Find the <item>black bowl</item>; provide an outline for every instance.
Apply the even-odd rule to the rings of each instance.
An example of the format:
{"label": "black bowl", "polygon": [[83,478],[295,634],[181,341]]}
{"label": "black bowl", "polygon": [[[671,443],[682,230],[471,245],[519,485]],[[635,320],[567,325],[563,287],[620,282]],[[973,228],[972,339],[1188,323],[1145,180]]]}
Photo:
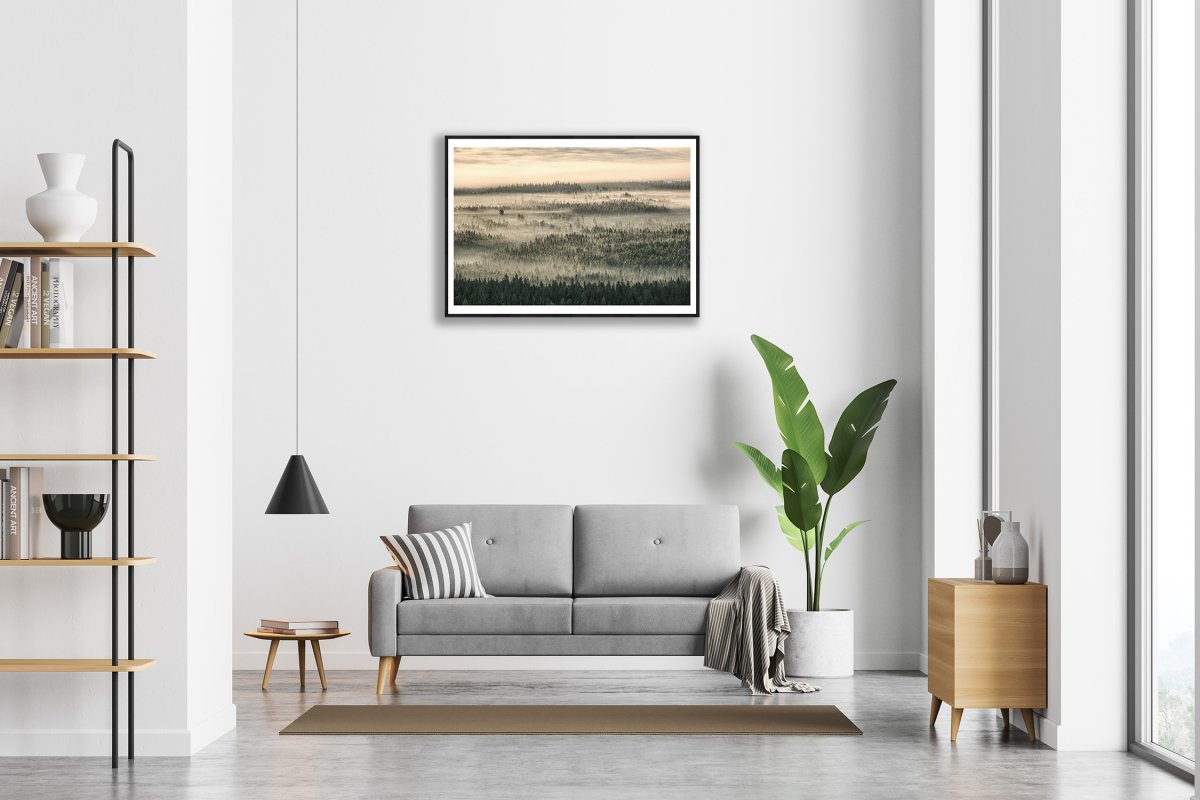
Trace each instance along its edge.
{"label": "black bowl", "polygon": [[109,494],[42,494],[44,512],[52,523],[63,531],[90,532],[104,519],[109,503]]}

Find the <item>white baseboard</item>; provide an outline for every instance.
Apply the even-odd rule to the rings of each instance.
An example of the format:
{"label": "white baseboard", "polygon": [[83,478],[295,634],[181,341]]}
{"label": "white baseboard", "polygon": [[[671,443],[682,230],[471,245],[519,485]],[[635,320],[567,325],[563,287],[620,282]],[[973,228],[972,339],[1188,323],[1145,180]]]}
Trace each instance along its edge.
{"label": "white baseboard", "polygon": [[190,751],[187,755],[194,755],[227,733],[234,730],[237,724],[236,705],[230,704],[223,709],[197,725],[191,727],[189,745]]}
{"label": "white baseboard", "polygon": [[925,653],[919,653],[919,661],[917,669],[925,675],[929,675],[928,664],[928,655]]}
{"label": "white baseboard", "polygon": [[[702,657],[698,656],[406,656],[401,659],[400,670],[674,670],[703,669]],[[323,652],[323,659],[327,670],[358,670],[377,671],[378,659],[363,651],[351,652]],[[233,669],[262,671],[265,665],[266,652],[233,652]],[[273,670],[298,670],[298,661],[294,651],[287,659],[282,652],[276,658]],[[311,671],[316,669],[310,655],[306,660],[306,668]]]}
{"label": "white baseboard", "polygon": [[[1035,711],[1034,716],[1039,741],[1056,750],[1060,750],[1060,724],[1043,716],[1039,713]],[[1023,720],[1018,723],[1023,730]]]}
{"label": "white baseboard", "polygon": [[855,669],[864,671],[881,670],[915,670],[920,667],[920,653],[890,652],[856,652],[854,660]]}
{"label": "white baseboard", "polygon": [[[1059,750],[1060,732],[1060,727],[1058,723],[1045,717],[1039,712],[1034,710],[1034,723],[1036,727],[1039,741],[1053,749]],[[1011,724],[1028,735],[1024,724],[1023,715],[1017,710],[1010,712]]]}
{"label": "white baseboard", "polygon": [[[404,656],[399,667],[403,670],[675,670],[703,669],[702,657],[698,656]],[[920,663],[920,653],[859,652],[855,657],[855,669],[860,670],[916,670]],[[366,651],[336,652],[322,651],[326,670],[377,670],[379,660]],[[232,660],[234,670],[263,671],[267,652],[262,651],[234,651]],[[286,652],[281,648],[274,665],[275,670],[298,670],[298,659],[295,651]],[[306,660],[306,668],[314,670],[315,666],[310,655]]]}
{"label": "white baseboard", "polygon": [[[111,741],[109,728],[82,730],[0,730],[0,752],[7,756],[40,757],[45,756],[87,757],[92,756],[109,756],[111,752]],[[136,731],[136,757],[189,757],[234,728],[236,724],[236,706],[231,705],[191,729],[149,729],[139,726]],[[123,759],[126,755],[126,730],[119,728],[118,753]]]}

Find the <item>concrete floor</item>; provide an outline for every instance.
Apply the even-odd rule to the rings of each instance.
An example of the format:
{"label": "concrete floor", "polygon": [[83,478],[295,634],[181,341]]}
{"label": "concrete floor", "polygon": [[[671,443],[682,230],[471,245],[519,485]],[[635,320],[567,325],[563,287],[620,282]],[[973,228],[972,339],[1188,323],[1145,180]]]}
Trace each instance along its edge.
{"label": "concrete floor", "polygon": [[0,759],[0,797],[27,800],[46,798],[144,798],[149,800],[237,798],[469,798],[475,800],[514,798],[857,798],[1055,798],[1188,800],[1192,786],[1127,753],[1059,753],[1031,742],[1017,729],[1006,735],[992,714],[967,711],[956,745],[949,742],[949,714],[945,708],[935,729],[927,728],[929,700],[920,673],[865,672],[849,679],[822,680],[823,692],[752,699],[728,676],[706,671],[607,672],[400,672],[399,691],[379,703],[834,703],[864,730],[863,737],[479,736],[277,736],[279,730],[314,703],[375,704],[373,672],[333,672],[327,693],[310,671],[308,692],[299,691],[296,671],[275,671],[269,693],[259,690],[260,673],[235,672],[238,728],[191,759],[143,758],[131,769],[110,770],[106,759]]}

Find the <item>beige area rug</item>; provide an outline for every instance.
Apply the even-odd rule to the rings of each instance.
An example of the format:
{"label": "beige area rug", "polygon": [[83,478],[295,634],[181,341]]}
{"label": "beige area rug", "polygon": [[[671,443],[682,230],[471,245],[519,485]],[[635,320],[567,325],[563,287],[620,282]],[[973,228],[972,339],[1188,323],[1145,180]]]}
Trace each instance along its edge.
{"label": "beige area rug", "polygon": [[834,705],[797,705],[315,705],[279,733],[286,735],[724,735],[863,735],[861,731]]}

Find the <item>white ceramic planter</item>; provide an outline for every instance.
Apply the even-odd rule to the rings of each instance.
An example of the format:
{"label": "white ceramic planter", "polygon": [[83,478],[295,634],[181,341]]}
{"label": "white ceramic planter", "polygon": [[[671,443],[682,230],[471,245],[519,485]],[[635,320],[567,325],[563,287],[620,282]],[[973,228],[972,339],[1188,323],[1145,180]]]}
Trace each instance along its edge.
{"label": "white ceramic planter", "polygon": [[97,200],[79,191],[75,188],[86,158],[83,154],[60,153],[42,153],[38,157],[48,189],[26,199],[27,218],[45,241],[75,242],[81,240],[95,222],[97,211]]}
{"label": "white ceramic planter", "polygon": [[848,609],[831,609],[814,612],[793,609],[787,611],[791,632],[785,643],[785,671],[788,676],[803,677],[845,677],[854,675],[854,630],[853,611]]}

